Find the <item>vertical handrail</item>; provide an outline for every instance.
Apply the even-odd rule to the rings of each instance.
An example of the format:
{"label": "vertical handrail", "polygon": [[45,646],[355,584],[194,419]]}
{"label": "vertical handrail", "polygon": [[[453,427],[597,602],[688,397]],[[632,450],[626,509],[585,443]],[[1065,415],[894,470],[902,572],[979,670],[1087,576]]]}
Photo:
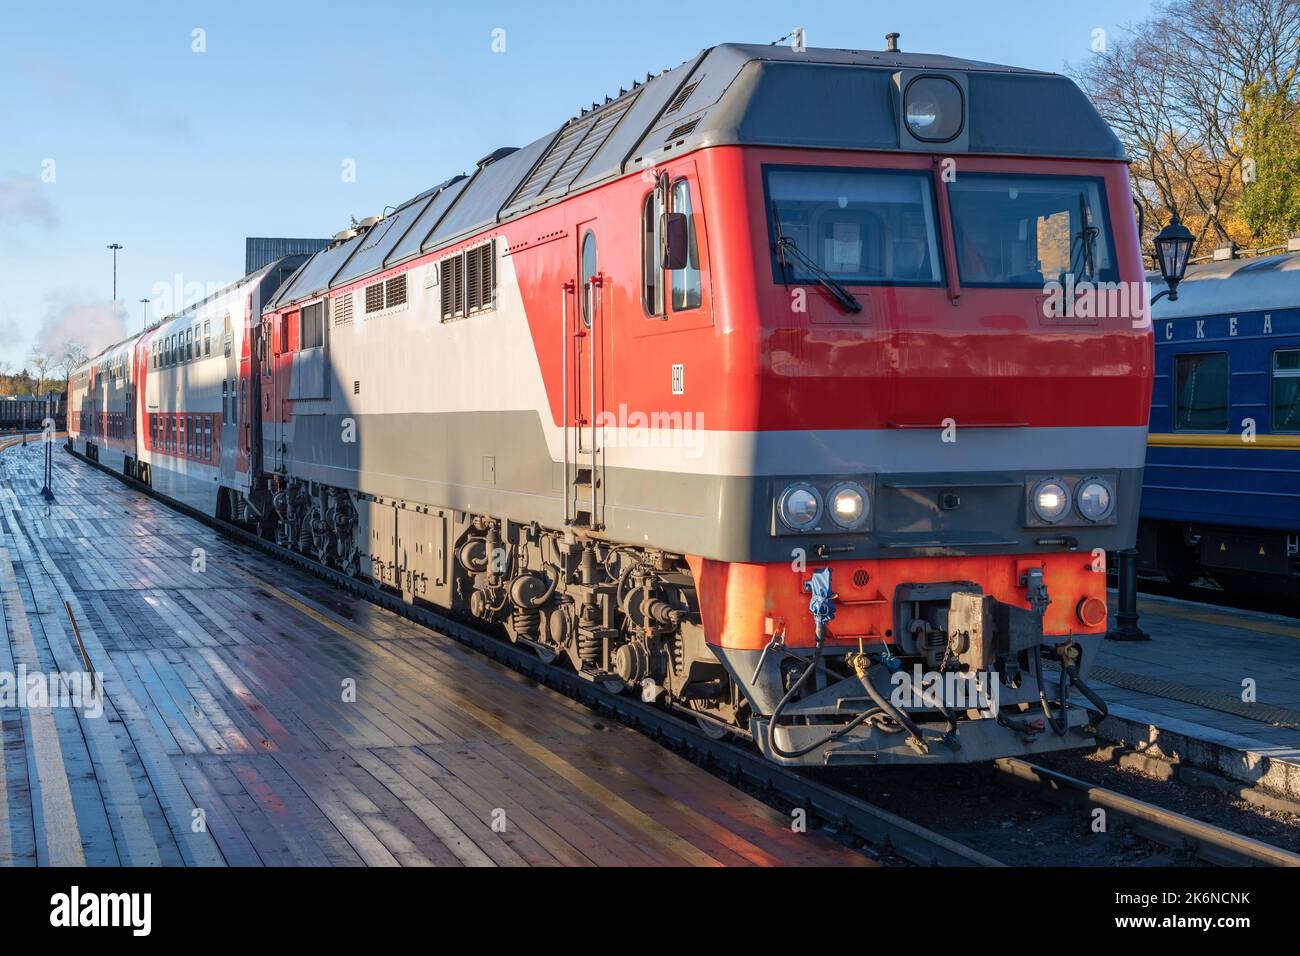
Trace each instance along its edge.
{"label": "vertical handrail", "polygon": [[596,371],[597,328],[598,322],[603,335],[603,299],[599,292],[602,286],[602,274],[598,271],[590,280],[592,302],[590,306],[592,325],[590,332],[591,343],[589,353],[591,398],[591,516],[590,521],[592,530],[598,529],[601,525],[597,517],[597,501],[596,497],[597,479],[597,460],[598,450],[596,426],[597,416]]}
{"label": "vertical handrail", "polygon": [[570,283],[565,281],[561,288],[562,307],[561,312],[562,406],[562,434],[564,446],[564,471],[563,475],[564,521],[566,525],[570,522],[569,424],[567,371],[569,350],[570,346],[567,307]]}

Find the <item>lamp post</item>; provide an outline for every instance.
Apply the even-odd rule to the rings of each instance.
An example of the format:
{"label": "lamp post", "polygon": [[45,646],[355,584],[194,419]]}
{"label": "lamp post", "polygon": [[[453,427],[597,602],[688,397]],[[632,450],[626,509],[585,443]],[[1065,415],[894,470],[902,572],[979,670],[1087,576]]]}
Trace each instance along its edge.
{"label": "lamp post", "polygon": [[[1171,302],[1178,300],[1177,287],[1184,278],[1194,240],[1193,235],[1181,222],[1175,208],[1169,223],[1154,238],[1156,260],[1167,288],[1152,297],[1151,304],[1167,296]],[[1107,639],[1121,641],[1150,641],[1150,636],[1139,627],[1136,594],[1138,549],[1131,548],[1117,551],[1118,565],[1116,625],[1106,635]]]}
{"label": "lamp post", "polygon": [[105,246],[113,253],[113,302],[116,303],[116,264],[117,252],[124,247],[120,244],[115,242]]}
{"label": "lamp post", "polygon": [[1177,287],[1184,277],[1194,240],[1192,234],[1181,222],[1175,209],[1171,221],[1155,236],[1154,243],[1156,252],[1155,257],[1162,276],[1168,288],[1154,296],[1151,301],[1155,302],[1167,295],[1171,301],[1177,301]]}
{"label": "lamp post", "polygon": [[148,298],[142,298],[138,301],[142,304],[142,321],[143,323],[142,328],[147,327],[147,305],[152,301]]}

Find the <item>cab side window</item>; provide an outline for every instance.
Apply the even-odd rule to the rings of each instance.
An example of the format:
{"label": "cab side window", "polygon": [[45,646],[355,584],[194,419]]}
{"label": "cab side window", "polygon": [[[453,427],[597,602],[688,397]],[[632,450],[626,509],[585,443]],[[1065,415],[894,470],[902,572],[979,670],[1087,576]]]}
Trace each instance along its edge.
{"label": "cab side window", "polygon": [[661,267],[662,225],[663,210],[659,190],[655,189],[645,196],[642,213],[643,302],[647,315],[654,317],[662,316],[664,312],[663,283],[663,271]]}
{"label": "cab side window", "polygon": [[699,308],[702,303],[698,245],[689,182],[683,178],[672,183],[670,206],[672,212],[685,214],[687,223],[687,263],[683,269],[669,271],[672,305],[673,311],[679,311]]}

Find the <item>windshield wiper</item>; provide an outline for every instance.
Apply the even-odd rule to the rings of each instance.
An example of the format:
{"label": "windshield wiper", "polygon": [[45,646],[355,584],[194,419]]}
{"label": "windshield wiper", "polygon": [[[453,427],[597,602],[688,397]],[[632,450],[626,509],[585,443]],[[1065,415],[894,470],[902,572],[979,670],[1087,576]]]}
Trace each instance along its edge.
{"label": "windshield wiper", "polygon": [[[1098,227],[1089,224],[1089,211],[1085,195],[1081,190],[1079,194],[1081,229],[1071,237],[1071,273],[1086,279],[1095,276],[1095,243],[1100,231]],[[1079,244],[1083,259],[1083,269],[1082,273],[1076,273],[1074,267],[1075,258],[1073,254],[1076,240]]]}
{"label": "windshield wiper", "polygon": [[781,230],[781,221],[775,203],[772,208],[777,237],[775,245],[781,268],[783,285],[790,285],[790,266],[787,260],[787,255],[793,258],[812,274],[819,284],[826,289],[847,312],[856,314],[862,311],[862,303],[841,283],[832,277],[813,260],[801,251],[793,239],[784,235]]}

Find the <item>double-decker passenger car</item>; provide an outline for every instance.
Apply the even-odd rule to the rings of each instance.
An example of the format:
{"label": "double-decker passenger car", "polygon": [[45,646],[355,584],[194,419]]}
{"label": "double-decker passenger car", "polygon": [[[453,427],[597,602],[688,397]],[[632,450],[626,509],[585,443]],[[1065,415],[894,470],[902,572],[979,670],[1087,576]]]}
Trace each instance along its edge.
{"label": "double-decker passenger car", "polygon": [[[1052,308],[1052,285],[1143,283],[1124,154],[1113,133],[1065,77],[925,54],[721,45],[623,92],[521,148],[505,148],[316,253],[249,318],[251,353],[239,365],[240,419],[262,438],[256,449],[234,448],[236,483],[209,475],[233,451],[176,469],[167,493],[258,528],[281,543],[419,600],[471,613],[595,681],[638,690],[718,731],[748,735],[774,760],[815,764],[971,760],[1080,745],[1103,706],[1083,683],[1106,625],[1104,551],[1133,543],[1151,386],[1150,329],[1130,316]],[[214,378],[169,378],[146,361],[143,382],[158,376],[183,412],[212,409]],[[901,673],[926,678],[927,693],[904,694]]]}
{"label": "double-decker passenger car", "polygon": [[1153,306],[1156,370],[1139,538],[1140,567],[1182,584],[1205,574],[1236,593],[1300,596],[1300,362],[1300,252],[1250,259],[1238,259],[1190,267],[1174,302],[1162,301]]}

